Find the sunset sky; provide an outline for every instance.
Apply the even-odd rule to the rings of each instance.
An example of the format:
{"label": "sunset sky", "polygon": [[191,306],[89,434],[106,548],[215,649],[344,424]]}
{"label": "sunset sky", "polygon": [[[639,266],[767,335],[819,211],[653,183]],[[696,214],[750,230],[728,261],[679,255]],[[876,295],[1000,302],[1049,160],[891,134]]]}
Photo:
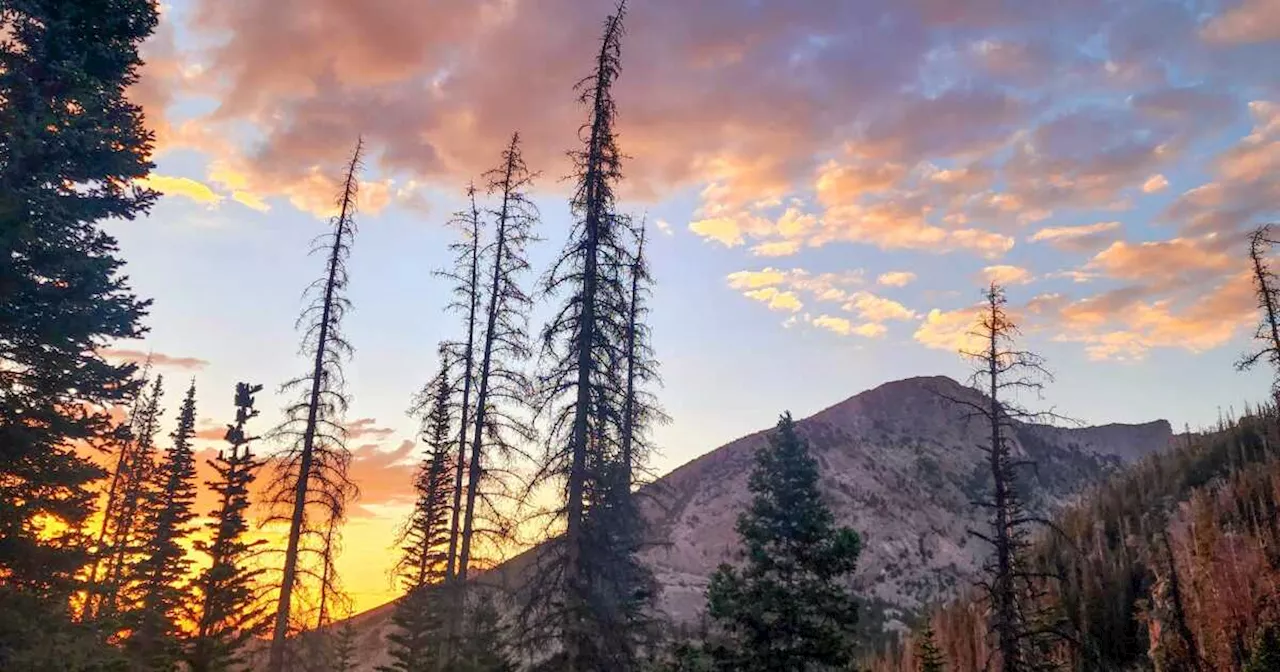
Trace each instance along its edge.
{"label": "sunset sky", "polygon": [[[1043,353],[1057,375],[1045,403],[1089,423],[1167,418],[1177,426],[1210,424],[1223,409],[1265,396],[1268,373],[1237,374],[1231,364],[1246,350],[1254,316],[1242,233],[1275,214],[1280,192],[1280,0],[632,0],[618,88],[620,144],[628,156],[622,208],[650,218],[655,279],[652,325],[666,384],[661,397],[674,422],[658,431],[660,473],[792,411],[802,417],[890,379],[966,372],[955,351],[986,278],[1004,282],[1029,344]],[[393,531],[408,504],[415,423],[404,414],[411,396],[433,373],[436,342],[458,334],[458,319],[444,313],[446,286],[431,273],[445,265],[452,232],[444,226],[468,182],[493,165],[512,131],[521,131],[543,218],[533,266],[541,270],[568,234],[566,159],[584,117],[571,88],[588,71],[610,0],[182,0],[163,5],[162,25],[145,49],[146,75],[134,92],[157,132],[157,165],[150,184],[168,194],[146,220],[114,224],[135,290],[154,299],[147,341],[117,344],[119,358],[151,350],[168,377],[171,421],[187,377],[196,376],[203,429],[218,428],[231,417],[233,384],[240,379],[275,386],[305,370],[293,327],[303,288],[321,273],[322,261],[306,254],[310,239],[323,232],[342,159],[362,133],[370,150],[350,271],[353,312],[345,327],[357,353],[349,367],[356,476],[365,493],[347,531],[342,568],[360,609],[388,599]],[[284,400],[264,392],[258,430],[268,430]]]}

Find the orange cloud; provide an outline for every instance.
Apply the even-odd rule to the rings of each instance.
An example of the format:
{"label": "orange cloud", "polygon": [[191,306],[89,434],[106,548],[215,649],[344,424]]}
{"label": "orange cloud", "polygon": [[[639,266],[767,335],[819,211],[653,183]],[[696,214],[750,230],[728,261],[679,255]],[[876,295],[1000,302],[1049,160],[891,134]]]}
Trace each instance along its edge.
{"label": "orange cloud", "polygon": [[930,310],[912,337],[925,347],[955,352],[964,351],[975,351],[981,347],[980,339],[973,334],[978,314],[977,307],[952,311]]}
{"label": "orange cloud", "polygon": [[868,292],[863,291],[853,294],[850,301],[843,306],[844,310],[856,313],[862,319],[870,322],[877,323],[894,320],[910,320],[917,317],[917,313],[909,309],[899,302],[874,295]]}
{"label": "orange cloud", "polygon": [[1280,39],[1280,0],[1244,0],[1240,4],[1215,17],[1206,24],[1201,32],[1201,36],[1209,42],[1219,44],[1235,44],[1265,42]]}
{"label": "orange cloud", "polygon": [[153,189],[165,195],[182,197],[206,205],[216,205],[222,201],[223,197],[215,192],[206,184],[189,178],[163,175],[159,174],[153,174],[135,182],[141,186]]}
{"label": "orange cloud", "polygon": [[917,277],[915,273],[907,272],[888,272],[877,276],[877,284],[893,287],[903,287],[914,281]]}
{"label": "orange cloud", "polygon": [[803,308],[803,304],[797,295],[792,292],[779,290],[775,287],[767,287],[759,289],[746,291],[744,296],[765,303],[772,310],[779,310],[795,312]]}
{"label": "orange cloud", "polygon": [[1164,175],[1160,174],[1156,174],[1147,179],[1142,186],[1142,191],[1148,194],[1157,193],[1165,190],[1169,184]]}
{"label": "orange cloud", "polygon": [[1106,246],[1115,240],[1119,233],[1121,226],[1120,222],[1112,221],[1079,226],[1047,227],[1038,231],[1028,239],[1032,242],[1044,242],[1065,251],[1078,252],[1093,251]]}
{"label": "orange cloud", "polygon": [[1175,238],[1164,241],[1133,243],[1117,241],[1097,254],[1087,265],[1087,269],[1099,271],[1113,278],[1128,280],[1138,280],[1156,286],[1167,287],[1192,278],[1214,277],[1243,265],[1239,258],[1218,247],[1209,245],[1210,241],[1182,238]]}
{"label": "orange cloud", "polygon": [[983,283],[995,283],[1006,286],[1026,284],[1034,280],[1034,276],[1026,269],[1010,265],[995,265],[982,268]]}
{"label": "orange cloud", "polygon": [[210,363],[204,360],[192,357],[179,357],[153,352],[144,352],[139,350],[107,348],[98,351],[104,358],[115,361],[141,364],[150,359],[153,366],[183,370],[198,370],[204,368]]}
{"label": "orange cloud", "polygon": [[882,336],[886,333],[887,329],[884,325],[875,323],[868,323],[856,325],[848,319],[823,314],[809,320],[810,325],[844,336],[858,335],[868,338],[877,338]]}

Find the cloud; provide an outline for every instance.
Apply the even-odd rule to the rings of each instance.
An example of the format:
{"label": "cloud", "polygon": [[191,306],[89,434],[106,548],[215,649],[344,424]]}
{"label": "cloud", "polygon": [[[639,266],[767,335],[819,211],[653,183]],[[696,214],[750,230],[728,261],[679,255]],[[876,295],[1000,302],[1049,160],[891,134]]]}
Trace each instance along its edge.
{"label": "cloud", "polygon": [[375,418],[361,418],[356,420],[346,423],[347,438],[352,441],[369,440],[381,441],[390,437],[396,431],[391,428],[377,426]]}
{"label": "cloud", "polygon": [[1212,240],[1176,238],[1171,240],[1134,243],[1119,240],[1100,252],[1086,265],[1086,269],[1099,271],[1112,278],[1137,281],[1157,287],[1172,288],[1200,280],[1219,277],[1224,273],[1241,266],[1241,260],[1225,250],[1213,247]]}
{"label": "cloud", "polygon": [[1201,34],[1203,38],[1212,43],[1227,44],[1253,43],[1280,40],[1280,0],[1244,0],[1236,6],[1210,20],[1203,28]]}
{"label": "cloud", "polygon": [[1010,265],[995,265],[984,267],[981,275],[986,283],[995,283],[1006,286],[1026,284],[1033,281],[1034,277],[1027,269]]}
{"label": "cloud", "polygon": [[778,310],[796,312],[803,308],[803,304],[795,293],[788,291],[781,291],[774,287],[764,287],[764,288],[746,291],[744,295],[752,299],[765,303],[772,310]]}
{"label": "cloud", "polygon": [[877,338],[883,336],[888,329],[881,324],[869,323],[856,325],[849,319],[822,314],[810,320],[809,323],[818,328],[827,330],[843,336],[855,335],[870,338]]}
{"label": "cloud", "polygon": [[893,320],[910,320],[917,317],[917,313],[909,309],[897,301],[880,297],[864,291],[854,293],[849,302],[844,305],[842,309],[858,314],[861,319],[871,322],[878,323]]}
{"label": "cloud", "polygon": [[1165,190],[1169,184],[1164,175],[1160,174],[1156,174],[1147,179],[1142,186],[1143,193],[1151,194],[1160,192]]}
{"label": "cloud", "polygon": [[914,333],[913,338],[925,347],[955,352],[976,350],[980,345],[978,337],[973,334],[978,316],[977,307],[950,311],[931,309]]}
{"label": "cloud", "polygon": [[100,355],[109,360],[141,364],[150,359],[152,366],[182,370],[199,370],[208,366],[209,362],[198,358],[173,356],[160,353],[126,349],[105,348],[98,351]]}
{"label": "cloud", "polygon": [[163,175],[154,173],[147,177],[136,181],[141,186],[158,191],[165,195],[185,198],[204,205],[218,205],[224,198],[215,192],[206,184],[189,178]]}
{"label": "cloud", "polygon": [[895,287],[903,287],[915,281],[917,277],[916,273],[908,272],[894,271],[884,273],[879,275],[876,280],[877,284],[884,286]]}
{"label": "cloud", "polygon": [[727,280],[730,287],[735,289],[746,290],[774,286],[785,282],[789,276],[797,271],[787,271],[771,268],[766,268],[760,271],[740,271],[729,274]]}
{"label": "cloud", "polygon": [[366,507],[402,504],[410,504],[414,501],[413,481],[417,466],[414,453],[416,446],[414,441],[404,440],[389,450],[379,443],[362,444],[353,449],[350,473],[352,480],[360,486],[360,497],[353,508],[353,514],[367,516],[378,515]]}
{"label": "cloud", "polygon": [[1064,251],[1077,252],[1090,252],[1104,247],[1115,241],[1120,234],[1121,224],[1118,220],[1078,226],[1047,227],[1038,231],[1028,239],[1032,242],[1044,242]]}
{"label": "cloud", "polygon": [[675,235],[671,224],[667,221],[663,219],[657,219],[655,223],[657,230],[667,236]]}

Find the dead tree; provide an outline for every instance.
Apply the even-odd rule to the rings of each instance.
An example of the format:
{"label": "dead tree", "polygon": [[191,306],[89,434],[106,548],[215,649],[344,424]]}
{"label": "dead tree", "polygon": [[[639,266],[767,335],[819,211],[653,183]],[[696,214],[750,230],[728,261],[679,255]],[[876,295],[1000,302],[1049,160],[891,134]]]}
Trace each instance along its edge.
{"label": "dead tree", "polygon": [[976,348],[960,350],[963,357],[975,364],[969,384],[983,395],[979,398],[947,397],[967,410],[968,419],[978,419],[989,431],[988,442],[980,446],[987,459],[991,481],[990,494],[974,502],[987,516],[988,530],[968,532],[991,546],[992,555],[983,568],[983,577],[978,584],[990,606],[989,624],[1002,672],[1024,672],[1053,668],[1047,655],[1049,639],[1062,636],[1055,624],[1048,621],[1041,607],[1048,575],[1031,567],[1028,550],[1034,527],[1046,522],[1027,509],[1018,482],[1018,471],[1034,465],[1032,461],[1014,455],[1016,425],[1021,422],[1038,422],[1057,418],[1052,412],[1033,412],[1020,405],[1017,398],[1021,393],[1039,395],[1052,376],[1039,355],[1017,347],[1018,328],[1007,312],[1004,288],[994,282],[988,287],[975,329],[970,334]]}
{"label": "dead tree", "polygon": [[1272,399],[1276,406],[1276,412],[1280,413],[1280,280],[1271,269],[1268,255],[1275,242],[1271,237],[1271,224],[1257,228],[1250,237],[1249,255],[1251,262],[1257,307],[1263,314],[1253,337],[1259,346],[1237,362],[1237,369],[1242,371],[1250,369],[1264,359],[1273,368]]}
{"label": "dead tree", "polygon": [[[285,446],[273,456],[274,468],[267,496],[273,510],[268,522],[287,522],[289,528],[267,670],[271,672],[284,672],[287,640],[293,613],[295,591],[304,576],[312,579],[320,621],[324,619],[334,584],[331,575],[332,552],[337,526],[345,516],[345,505],[358,493],[348,474],[351,455],[345,444],[346,432],[342,420],[349,403],[344,387],[343,365],[352,349],[341,333],[341,323],[350,305],[344,294],[348,281],[346,266],[354,233],[362,142],[358,143],[347,165],[330,233],[317,239],[312,252],[326,255],[325,274],[307,290],[311,300],[297,321],[303,332],[302,351],[313,360],[310,372],[283,385],[282,391],[300,393],[299,400],[285,409],[285,419],[273,434]],[[309,556],[313,559],[308,565],[299,562]]]}

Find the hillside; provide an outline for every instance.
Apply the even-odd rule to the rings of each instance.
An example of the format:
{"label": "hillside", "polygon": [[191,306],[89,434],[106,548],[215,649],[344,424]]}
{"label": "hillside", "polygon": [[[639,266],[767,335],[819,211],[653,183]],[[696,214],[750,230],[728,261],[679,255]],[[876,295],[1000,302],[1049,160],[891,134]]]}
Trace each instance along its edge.
{"label": "hillside", "polygon": [[[967,538],[966,529],[978,524],[970,501],[986,484],[981,448],[985,430],[944,397],[979,399],[979,394],[946,377],[924,377],[888,383],[855,396],[798,422],[799,431],[810,441],[822,472],[822,485],[840,522],[857,528],[865,543],[857,582],[873,604],[872,620],[883,613],[892,627],[896,614],[953,596],[970,582],[985,550]],[[644,489],[643,509],[651,530],[651,544],[642,557],[664,588],[659,607],[676,623],[694,621],[702,608],[706,580],[718,564],[731,559],[736,543],[735,520],[748,499],[746,484],[755,449],[766,439],[763,430],[732,441],[676,469]],[[1015,450],[1036,460],[1040,466],[1029,488],[1042,510],[1067,501],[1087,485],[1098,482],[1119,466],[1168,447],[1172,434],[1168,422],[1158,421],[1145,424],[1076,428],[1020,425]],[[370,669],[380,661],[391,610],[388,605],[354,617],[360,648]],[[506,581],[517,581],[525,555],[500,570]],[[761,425],[772,425],[773,418],[761,418]]]}

